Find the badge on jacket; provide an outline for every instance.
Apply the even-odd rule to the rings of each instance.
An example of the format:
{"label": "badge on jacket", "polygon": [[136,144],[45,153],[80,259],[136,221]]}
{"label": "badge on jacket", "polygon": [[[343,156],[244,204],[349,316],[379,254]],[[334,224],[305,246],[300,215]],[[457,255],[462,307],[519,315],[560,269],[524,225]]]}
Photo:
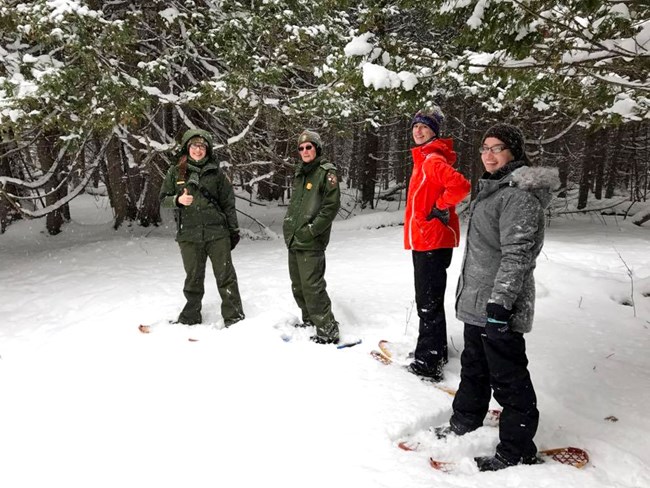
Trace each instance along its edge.
{"label": "badge on jacket", "polygon": [[331,186],[334,187],[337,185],[337,177],[335,173],[328,173],[327,178],[328,181]]}
{"label": "badge on jacket", "polygon": [[306,186],[307,191],[308,190],[311,190],[312,186],[313,186],[311,182],[308,182]]}

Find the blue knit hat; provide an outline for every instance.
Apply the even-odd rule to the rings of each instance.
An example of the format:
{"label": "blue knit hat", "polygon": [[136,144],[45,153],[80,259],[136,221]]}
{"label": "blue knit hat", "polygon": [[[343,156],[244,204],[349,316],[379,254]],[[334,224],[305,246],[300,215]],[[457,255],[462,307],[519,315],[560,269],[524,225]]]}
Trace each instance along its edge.
{"label": "blue knit hat", "polygon": [[421,123],[427,126],[439,137],[441,128],[445,118],[443,113],[439,106],[434,105],[429,110],[421,110],[416,113],[411,122],[411,130],[416,123]]}

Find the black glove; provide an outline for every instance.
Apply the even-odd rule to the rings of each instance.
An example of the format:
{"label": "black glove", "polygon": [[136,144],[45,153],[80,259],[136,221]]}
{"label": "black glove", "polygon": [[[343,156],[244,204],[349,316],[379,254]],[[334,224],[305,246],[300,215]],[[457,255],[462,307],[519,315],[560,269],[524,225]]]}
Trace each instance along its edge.
{"label": "black glove", "polygon": [[446,226],[448,225],[450,217],[449,209],[441,210],[434,205],[429,214],[426,218],[427,221],[430,221],[434,219],[438,219]]}
{"label": "black glove", "polygon": [[509,325],[509,321],[512,315],[512,311],[496,303],[491,302],[486,305],[487,316],[486,333],[489,339],[498,340],[503,338],[504,334],[510,330]]}
{"label": "black glove", "polygon": [[240,240],[240,236],[239,232],[235,232],[231,234],[230,235],[230,240],[231,250],[233,250],[239,242]]}

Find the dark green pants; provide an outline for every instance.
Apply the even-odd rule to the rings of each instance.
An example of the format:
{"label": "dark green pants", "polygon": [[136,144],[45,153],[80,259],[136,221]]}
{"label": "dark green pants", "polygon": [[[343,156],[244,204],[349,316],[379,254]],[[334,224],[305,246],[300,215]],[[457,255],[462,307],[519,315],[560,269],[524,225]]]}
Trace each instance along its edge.
{"label": "dark green pants", "polygon": [[207,259],[209,256],[221,299],[221,311],[226,327],[244,318],[244,315],[239,292],[236,273],[231,258],[230,242],[228,238],[205,242],[179,242],[180,249],[186,276],[183,291],[187,302],[180,315],[178,321],[187,324],[194,324],[202,322],[201,312],[204,290],[205,272]]}
{"label": "dark green pants", "polygon": [[332,340],[339,338],[338,324],[331,311],[331,302],[326,290],[326,282],[324,278],[326,264],[324,251],[303,251],[289,250],[288,256],[289,270],[293,295],[302,313],[302,319],[304,323],[313,323],[316,327],[318,336]]}

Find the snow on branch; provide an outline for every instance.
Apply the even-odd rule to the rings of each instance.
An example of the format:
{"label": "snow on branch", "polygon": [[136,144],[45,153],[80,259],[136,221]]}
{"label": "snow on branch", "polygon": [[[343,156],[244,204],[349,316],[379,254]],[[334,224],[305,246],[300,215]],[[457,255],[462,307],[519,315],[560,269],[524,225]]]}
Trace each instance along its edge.
{"label": "snow on branch", "polygon": [[42,187],[47,184],[52,177],[57,171],[69,146],[69,140],[59,151],[56,159],[48,171],[41,177],[34,181],[28,181],[6,176],[0,176],[0,183],[3,187],[8,184],[12,184],[22,188],[35,189]]}
{"label": "snow on branch", "polygon": [[179,105],[175,105],[175,109],[187,127],[194,130],[197,129],[196,125],[192,122],[190,118],[186,115],[184,111]]}
{"label": "snow on branch", "polygon": [[[375,47],[371,42],[374,38],[374,33],[366,32],[352,39],[343,49],[344,53],[347,57],[360,56],[365,57],[368,61],[361,63],[361,66],[364,86],[368,87],[372,86],[376,90],[402,88],[406,91],[410,91],[417,85],[419,81],[417,76],[411,72],[407,71],[395,72],[381,65],[372,62],[377,58],[382,51],[379,47]],[[390,58],[385,52],[382,60],[386,65]]]}
{"label": "snow on branch", "polygon": [[270,172],[260,176],[255,177],[248,181],[244,183],[243,184],[243,185],[248,186],[252,186],[260,181],[267,179],[269,179],[274,175],[274,171]]}
{"label": "snow on branch", "polygon": [[643,209],[635,213],[631,220],[632,223],[639,226],[648,221],[650,221],[650,205],[648,205]]}
{"label": "snow on branch", "polygon": [[405,91],[410,91],[418,82],[418,78],[412,73],[405,71],[397,73],[382,66],[371,63],[365,63],[363,66],[363,82],[366,87],[372,86],[376,90],[387,88],[398,88],[403,87]]}
{"label": "snow on branch", "polygon": [[603,75],[596,73],[591,70],[586,70],[589,75],[594,77],[609,84],[616,85],[626,88],[630,88],[638,90],[650,92],[650,78],[647,82],[631,81],[628,79],[624,78],[613,73],[609,73],[608,75]]}
{"label": "snow on branch", "polygon": [[221,76],[219,69],[209,63],[199,54],[197,49],[193,41],[189,37],[184,23],[180,19],[179,23],[181,30],[181,34],[186,43],[190,50],[190,52],[194,58],[196,60],[208,71],[212,73],[215,78],[217,78]]}
{"label": "snow on branch", "polygon": [[[260,112],[260,108],[258,107],[254,115],[248,122],[246,127],[238,134],[232,137],[228,138],[227,145],[233,144],[239,141],[244,138],[253,126],[257,120]],[[214,148],[217,149],[224,147],[224,145],[219,145]]]}
{"label": "snow on branch", "polygon": [[569,125],[554,136],[548,138],[536,140],[526,140],[527,143],[534,144],[539,144],[544,145],[552,143],[560,139],[566,135],[581,119],[583,115],[580,115],[574,120]]}
{"label": "snow on branch", "polygon": [[364,56],[369,54],[374,50],[374,45],[369,41],[373,39],[374,34],[370,32],[367,32],[363,34],[352,39],[344,48],[344,52],[347,57],[358,56]]}
{"label": "snow on branch", "polygon": [[[70,192],[62,199],[53,204],[34,211],[20,207],[16,202],[11,202],[13,206],[19,210],[24,215],[29,218],[41,218],[52,212],[57,210],[72,200],[83,191],[99,166],[102,158],[103,158],[107,147],[112,138],[108,137],[104,142],[100,150],[87,170],[86,174],[82,181]],[[6,196],[8,195],[3,191],[1,193]]]}

